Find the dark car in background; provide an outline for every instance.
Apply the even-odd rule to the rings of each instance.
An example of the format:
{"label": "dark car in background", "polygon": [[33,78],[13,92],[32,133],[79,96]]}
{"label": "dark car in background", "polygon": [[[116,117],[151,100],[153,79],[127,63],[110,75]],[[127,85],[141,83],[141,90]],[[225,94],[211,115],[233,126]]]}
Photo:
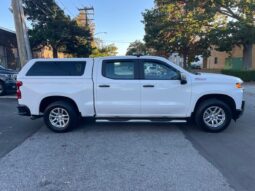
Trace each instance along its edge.
{"label": "dark car in background", "polygon": [[0,96],[5,95],[3,94],[8,93],[15,92],[16,90],[16,84],[17,72],[13,70],[7,69],[1,65],[0,66]]}

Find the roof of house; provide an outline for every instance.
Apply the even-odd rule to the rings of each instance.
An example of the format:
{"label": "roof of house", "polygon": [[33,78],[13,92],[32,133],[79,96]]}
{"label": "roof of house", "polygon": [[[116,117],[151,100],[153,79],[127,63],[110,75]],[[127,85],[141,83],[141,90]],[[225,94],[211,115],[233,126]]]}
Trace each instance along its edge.
{"label": "roof of house", "polygon": [[4,30],[4,31],[16,34],[16,32],[12,30],[8,29],[5,28],[0,26],[0,30]]}

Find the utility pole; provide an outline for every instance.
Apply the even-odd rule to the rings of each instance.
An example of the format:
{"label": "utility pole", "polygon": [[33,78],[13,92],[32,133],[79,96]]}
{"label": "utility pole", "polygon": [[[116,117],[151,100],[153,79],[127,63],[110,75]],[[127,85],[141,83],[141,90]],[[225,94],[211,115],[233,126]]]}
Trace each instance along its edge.
{"label": "utility pole", "polygon": [[15,24],[17,41],[18,45],[19,56],[20,60],[21,67],[23,67],[32,57],[31,50],[28,37],[25,23],[25,19],[24,12],[22,4],[22,0],[12,0],[12,6]]}

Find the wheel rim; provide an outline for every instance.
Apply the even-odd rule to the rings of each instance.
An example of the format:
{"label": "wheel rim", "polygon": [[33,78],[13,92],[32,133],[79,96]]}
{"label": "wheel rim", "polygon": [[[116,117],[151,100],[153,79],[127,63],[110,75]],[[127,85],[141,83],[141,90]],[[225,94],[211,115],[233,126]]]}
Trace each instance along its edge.
{"label": "wheel rim", "polygon": [[4,90],[3,86],[0,82],[0,94],[2,94]]}
{"label": "wheel rim", "polygon": [[226,116],[225,112],[221,107],[217,106],[212,106],[208,108],[204,111],[203,118],[203,119],[206,125],[212,128],[217,128],[221,126],[223,123],[224,125],[225,119],[226,121]]}
{"label": "wheel rim", "polygon": [[52,125],[57,128],[62,129],[66,127],[68,125],[70,118],[69,114],[66,109],[58,107],[53,109],[52,109],[49,115],[49,120]]}

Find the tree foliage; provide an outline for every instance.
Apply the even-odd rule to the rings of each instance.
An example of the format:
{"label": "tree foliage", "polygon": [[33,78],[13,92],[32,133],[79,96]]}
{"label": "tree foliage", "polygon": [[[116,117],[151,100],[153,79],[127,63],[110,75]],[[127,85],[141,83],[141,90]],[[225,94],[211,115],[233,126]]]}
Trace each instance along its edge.
{"label": "tree foliage", "polygon": [[95,39],[95,46],[90,57],[99,57],[112,56],[116,56],[117,54],[117,52],[118,48],[114,45],[116,44],[104,45],[102,40],[98,39]]}
{"label": "tree foliage", "polygon": [[126,56],[127,55],[146,55],[151,54],[148,52],[150,52],[148,48],[146,47],[145,43],[142,42],[138,40],[135,41],[131,43],[130,44],[127,50]]}
{"label": "tree foliage", "polygon": [[28,30],[32,49],[39,49],[45,46],[49,46],[52,47],[54,57],[57,57],[57,52],[59,51],[67,53],[77,57],[88,57],[92,51],[91,44],[92,37],[89,28],[82,28],[77,25],[76,21],[65,15],[64,11],[56,4],[54,0],[40,0],[34,1],[28,0],[24,0],[24,7],[27,18],[31,21],[32,29]]}
{"label": "tree foliage", "polygon": [[[187,9],[191,10],[199,6],[203,8],[208,13],[212,15],[221,15],[227,17],[227,22],[223,25],[221,25],[213,30],[210,34],[212,44],[216,45],[220,51],[230,51],[234,46],[238,46],[243,47],[243,63],[245,69],[250,69],[252,65],[252,46],[255,42],[255,0],[227,0],[229,1],[223,0],[190,0],[192,1],[187,1],[186,6]],[[180,2],[180,0],[179,0],[175,2]]]}
{"label": "tree foliage", "polygon": [[204,8],[200,6],[194,7],[191,9],[186,9],[186,4],[182,2],[161,0],[155,0],[156,7],[150,10],[146,10],[143,14],[144,18],[145,30],[146,33],[144,39],[147,46],[156,50],[158,55],[162,55],[167,57],[174,52],[178,52],[184,59],[184,67],[187,67],[187,64],[195,60],[198,55],[202,55],[206,57],[209,55],[209,49],[210,44],[209,39],[207,34],[216,26],[213,23],[213,18],[211,14],[206,12]]}

